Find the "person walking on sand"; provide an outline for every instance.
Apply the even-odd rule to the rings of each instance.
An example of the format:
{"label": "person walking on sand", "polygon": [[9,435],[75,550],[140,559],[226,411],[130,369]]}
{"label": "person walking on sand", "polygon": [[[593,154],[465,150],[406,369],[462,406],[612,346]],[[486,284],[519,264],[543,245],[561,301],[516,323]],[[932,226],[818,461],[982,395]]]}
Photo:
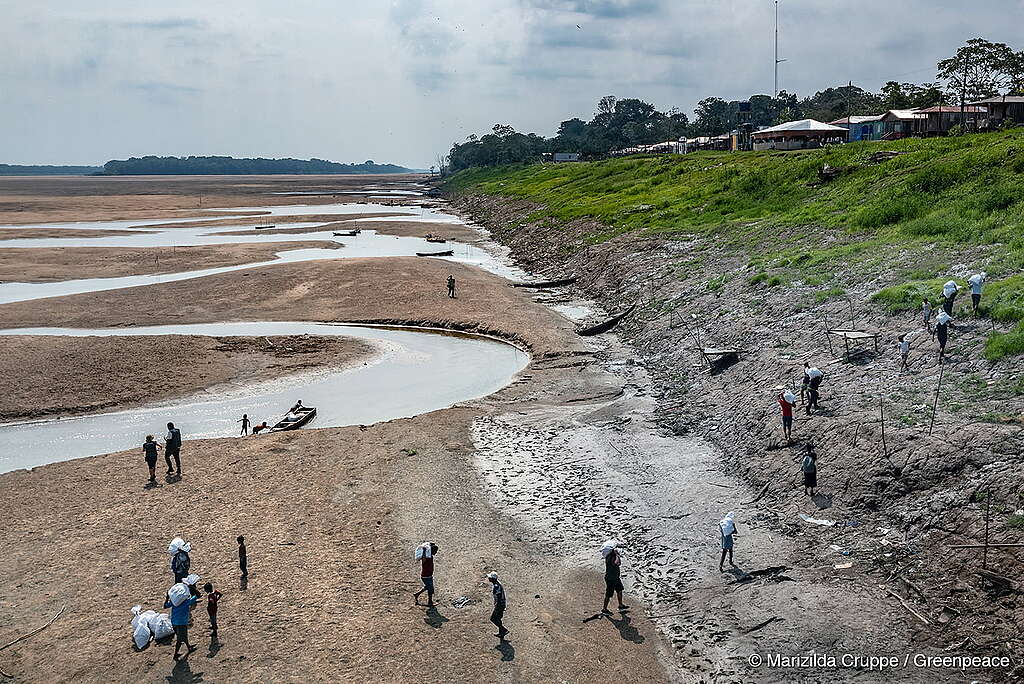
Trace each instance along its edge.
{"label": "person walking on sand", "polygon": [[959,290],[959,287],[955,281],[949,280],[943,285],[943,303],[942,308],[947,314],[951,316],[953,312],[954,301]]}
{"label": "person walking on sand", "polygon": [[810,377],[808,373],[810,366],[806,361],[803,365],[803,374],[801,386],[800,401],[802,406],[804,404],[810,381]]}
{"label": "person walking on sand", "polygon": [[933,332],[931,322],[932,312],[932,308],[930,300],[926,298],[922,298],[922,314],[923,322],[927,331],[934,336],[934,330]]}
{"label": "person walking on sand", "polygon": [[733,557],[734,539],[737,535],[737,528],[734,521],[734,512],[728,512],[724,518],[719,523],[719,529],[722,549],[719,567],[720,572],[724,571],[723,565],[728,553],[728,560],[731,567],[736,567],[733,561]]}
{"label": "person walking on sand", "polygon": [[492,585],[493,609],[489,620],[498,628],[498,632],[494,635],[503,640],[509,632],[503,625],[503,618],[506,605],[506,597],[504,588],[498,579],[497,572],[491,572],[486,576]]}
{"label": "person walking on sand", "polygon": [[161,447],[154,439],[153,435],[147,435],[143,447],[144,457],[148,467],[149,473],[149,483],[156,483],[155,471],[158,455],[158,451]]}
{"label": "person walking on sand", "polygon": [[179,429],[175,428],[173,422],[168,422],[167,425],[168,432],[165,436],[165,460],[168,468],[167,473],[170,474],[174,472],[174,468],[172,468],[171,458],[173,457],[177,472],[180,477],[181,473],[180,452],[182,441],[181,434]]}
{"label": "person walking on sand", "polygon": [[240,435],[248,435],[250,427],[251,422],[247,415],[248,414],[243,414],[242,418],[237,422],[241,423],[241,430]]}
{"label": "person walking on sand", "polygon": [[416,549],[415,557],[420,563],[420,576],[423,586],[423,588],[414,594],[414,603],[419,604],[419,596],[426,590],[428,599],[427,606],[433,607],[434,584],[433,580],[434,564],[434,557],[440,548],[436,544],[429,542],[425,542]]}
{"label": "person walking on sand", "polygon": [[787,390],[779,395],[777,399],[782,411],[782,421],[784,436],[788,443],[792,442],[793,411],[796,404],[796,397],[791,391]]}
{"label": "person walking on sand", "polygon": [[986,272],[981,272],[972,275],[967,279],[971,289],[972,308],[975,316],[977,316],[981,298],[983,285],[984,281],[987,276]]}
{"label": "person walking on sand", "polygon": [[819,389],[824,375],[822,371],[816,367],[808,367],[805,372],[808,379],[807,392],[808,390],[808,402],[806,408],[806,412],[809,416],[813,409],[819,409],[818,403],[820,396]]}
{"label": "person walking on sand", "polygon": [[238,544],[238,559],[241,575],[244,579],[248,576],[247,565],[247,550],[245,544],[244,536],[239,535],[236,540]]}
{"label": "person walking on sand", "polygon": [[211,629],[211,643],[218,643],[217,611],[218,607],[218,603],[222,596],[221,592],[214,589],[212,583],[206,582],[203,588],[207,595],[207,610],[210,621]]}
{"label": "person walking on sand", "polygon": [[613,594],[617,595],[619,611],[627,607],[623,601],[623,585],[621,579],[621,556],[618,550],[619,541],[611,539],[603,544],[601,550],[605,563],[605,594],[603,607],[601,613],[611,614],[608,605]]}
{"label": "person walking on sand", "polygon": [[909,359],[910,347],[909,334],[904,333],[898,338],[898,347],[901,359],[901,363],[900,372],[907,371],[909,370],[908,359]]}
{"label": "person walking on sand", "polygon": [[939,345],[939,360],[943,360],[944,352],[948,338],[948,328],[952,321],[952,317],[944,310],[939,312],[936,318],[936,325],[935,327],[936,335]]}
{"label": "person walking on sand", "polygon": [[456,298],[456,282],[455,278],[453,274],[449,274],[447,281],[447,289],[449,298]]}
{"label": "person walking on sand", "polygon": [[806,448],[801,468],[803,475],[805,493],[813,498],[817,484],[816,452],[812,443],[808,442]]}
{"label": "person walking on sand", "polygon": [[195,596],[191,595],[175,606],[171,600],[169,591],[165,599],[164,608],[171,608],[171,622],[176,638],[173,659],[178,660],[180,648],[184,643],[187,649],[186,656],[197,649],[188,641],[188,628],[191,617],[190,612],[199,599]]}
{"label": "person walking on sand", "polygon": [[168,547],[168,552],[171,556],[170,563],[170,568],[174,576],[175,583],[181,583],[183,579],[189,575],[190,565],[190,558],[191,544],[179,537],[175,537],[170,543]]}

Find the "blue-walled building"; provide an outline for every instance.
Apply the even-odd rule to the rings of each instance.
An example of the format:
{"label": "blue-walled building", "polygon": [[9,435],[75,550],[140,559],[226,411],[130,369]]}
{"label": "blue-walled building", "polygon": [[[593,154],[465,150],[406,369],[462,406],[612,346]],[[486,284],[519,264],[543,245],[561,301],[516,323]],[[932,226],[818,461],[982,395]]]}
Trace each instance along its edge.
{"label": "blue-walled building", "polygon": [[861,116],[853,115],[855,116],[846,117],[830,122],[830,125],[842,127],[848,129],[848,142],[853,142],[865,140],[881,140],[884,132],[884,128],[882,120],[883,115],[875,115]]}

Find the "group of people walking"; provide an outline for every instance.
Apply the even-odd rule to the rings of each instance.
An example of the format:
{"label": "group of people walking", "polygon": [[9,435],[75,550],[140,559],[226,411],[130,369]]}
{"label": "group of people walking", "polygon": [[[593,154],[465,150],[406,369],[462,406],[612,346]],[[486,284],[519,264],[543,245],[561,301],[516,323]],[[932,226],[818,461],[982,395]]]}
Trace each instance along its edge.
{"label": "group of people walking", "polygon": [[168,422],[163,446],[156,442],[153,435],[147,435],[143,447],[144,457],[149,470],[149,483],[156,483],[156,465],[158,458],[158,451],[163,449],[168,475],[181,475],[181,465],[180,454],[182,443],[182,438],[180,430],[174,426],[174,422]]}
{"label": "group of people walking", "polygon": [[[611,614],[608,605],[612,596],[617,596],[619,610],[627,608],[623,600],[624,588],[621,579],[621,556],[619,550],[620,542],[611,538],[602,545],[601,552],[604,562],[605,595],[602,614]],[[414,603],[420,606],[419,599],[422,594],[427,593],[427,606],[433,608],[435,588],[434,579],[435,559],[440,547],[434,542],[423,542],[415,550],[415,559],[419,564],[422,589],[414,593]],[[505,589],[496,572],[490,571],[485,578],[491,584],[492,607],[490,621],[497,629],[495,636],[504,641],[506,636],[511,632],[502,624],[507,603]]]}
{"label": "group of people walking", "polygon": [[[175,581],[166,593],[163,607],[171,610],[171,623],[175,637],[173,658],[178,660],[182,646],[186,647],[186,655],[197,649],[189,639],[189,627],[193,622],[191,611],[203,596],[197,587],[200,577],[191,571],[191,560],[192,544],[177,536],[170,543],[167,550],[170,557],[170,569]],[[211,582],[205,582],[202,590],[206,595],[207,613],[210,625],[211,644],[218,643],[218,629],[217,618],[219,602],[223,596],[222,592],[216,590]],[[239,565],[243,579],[248,577],[247,552],[243,535],[237,537]]]}

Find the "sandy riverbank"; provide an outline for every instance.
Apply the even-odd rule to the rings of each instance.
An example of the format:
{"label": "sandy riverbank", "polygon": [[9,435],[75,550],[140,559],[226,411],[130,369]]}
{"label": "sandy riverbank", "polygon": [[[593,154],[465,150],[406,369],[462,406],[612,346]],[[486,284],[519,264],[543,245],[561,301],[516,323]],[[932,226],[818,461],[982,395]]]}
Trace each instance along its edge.
{"label": "sandy riverbank", "polygon": [[6,377],[5,391],[0,397],[0,421],[58,415],[71,415],[139,405],[185,396],[224,385],[239,386],[314,369],[342,368],[367,361],[377,353],[373,347],[349,338],[293,336],[262,338],[187,336],[161,337],[92,337],[0,336],[0,376]]}
{"label": "sandy riverbank", "polygon": [[0,248],[0,282],[49,282],[80,278],[100,278],[150,274],[174,273],[274,260],[276,252],[308,248],[331,249],[340,248],[336,242],[321,240],[277,243],[229,244],[205,246],[186,246],[166,248],[76,247]]}
{"label": "sandy riverbank", "polygon": [[[486,331],[529,346],[537,361],[511,386],[493,396],[431,414],[362,428],[314,429],[250,439],[185,441],[182,479],[145,488],[145,467],[138,453],[111,454],[0,475],[0,546],[0,640],[4,643],[39,625],[65,604],[68,610],[46,631],[0,654],[0,667],[23,681],[215,680],[220,681],[407,681],[412,676],[432,681],[668,681],[665,643],[632,597],[633,611],[594,619],[602,597],[598,554],[582,565],[545,549],[533,532],[498,509],[476,473],[473,421],[546,402],[585,402],[615,389],[604,380],[579,375],[587,350],[565,319],[532,301],[531,295],[472,267],[431,259],[404,258],[328,261],[274,266],[193,281],[52,299],[0,306],[0,325],[106,326],[227,320],[387,320]],[[193,634],[201,649],[177,664],[163,643],[135,654],[128,631],[131,604],[157,608],[168,585],[166,542],[177,533],[194,541],[194,568],[223,591],[220,647],[210,649],[203,610],[196,610]],[[108,338],[110,349],[60,339],[44,356],[72,365],[102,355],[103,379],[111,393],[184,353],[204,383],[220,342],[188,338],[180,350],[142,346],[161,342],[139,338]],[[429,613],[411,602],[419,581],[411,550],[425,538],[438,541],[438,610]],[[493,568],[501,574],[509,595],[510,642],[498,643],[487,620],[490,597],[482,575]],[[250,579],[240,588],[232,540],[240,532],[249,538]],[[459,280],[459,299],[446,298],[443,283],[450,272]],[[36,382],[38,392],[55,390],[54,380],[43,372]],[[223,368],[255,351],[224,353]],[[7,339],[27,355],[31,346]]]}

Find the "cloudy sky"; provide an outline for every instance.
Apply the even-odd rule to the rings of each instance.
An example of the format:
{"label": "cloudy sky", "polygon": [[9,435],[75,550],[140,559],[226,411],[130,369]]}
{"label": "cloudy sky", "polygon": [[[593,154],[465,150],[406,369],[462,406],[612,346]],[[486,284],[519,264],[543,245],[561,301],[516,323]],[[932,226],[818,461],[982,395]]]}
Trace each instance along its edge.
{"label": "cloudy sky", "polygon": [[[602,94],[643,98],[664,109],[674,106],[688,112],[706,95],[735,99],[772,90],[773,0],[272,0],[0,0],[0,163],[93,163],[143,154],[322,157],[338,161],[376,160],[426,168],[455,141],[500,122],[550,135],[562,119],[589,118]],[[849,81],[873,90],[888,79],[923,81],[934,79],[934,64],[970,37],[983,37],[1024,49],[1024,0],[781,0],[781,87],[802,95]]]}

